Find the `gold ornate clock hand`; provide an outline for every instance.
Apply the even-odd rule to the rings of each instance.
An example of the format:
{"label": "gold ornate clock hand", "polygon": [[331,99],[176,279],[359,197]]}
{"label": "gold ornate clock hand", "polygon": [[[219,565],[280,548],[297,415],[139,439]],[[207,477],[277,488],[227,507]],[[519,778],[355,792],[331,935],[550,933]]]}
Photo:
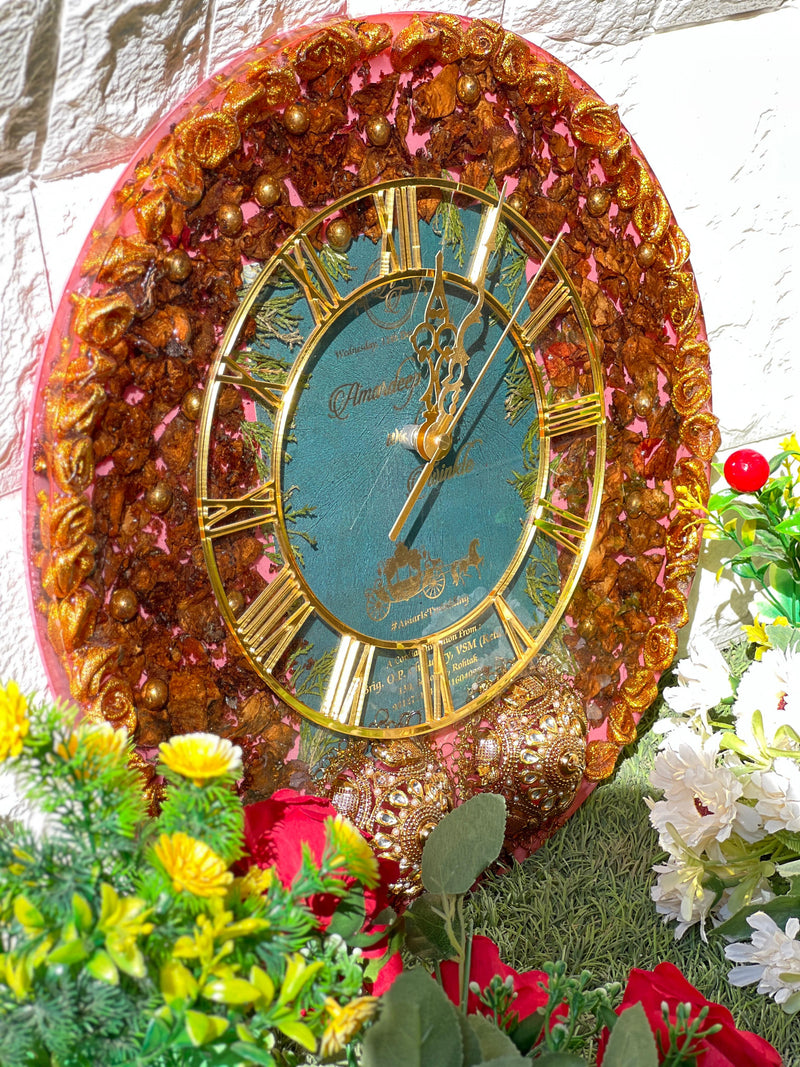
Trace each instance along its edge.
{"label": "gold ornate clock hand", "polygon": [[[433,287],[426,307],[425,318],[415,329],[410,338],[420,364],[428,364],[429,380],[420,400],[425,409],[422,425],[402,426],[387,437],[387,444],[401,444],[405,447],[416,450],[423,459],[430,460],[438,449],[436,441],[440,421],[455,410],[462,387],[464,371],[470,360],[464,340],[467,329],[480,319],[485,293],[485,280],[490,257],[496,246],[496,239],[507,190],[504,182],[497,204],[483,216],[466,279],[477,290],[478,298],[457,327],[451,322],[443,282],[443,256],[441,251],[437,254]],[[447,371],[444,379],[441,372],[446,364]]]}
{"label": "gold ornate clock hand", "polygon": [[445,457],[451,448],[451,437],[447,435],[439,438],[440,444],[437,450],[421,471],[414,485],[410,491],[396,520],[389,532],[389,539],[394,542],[400,533],[439,460]]}
{"label": "gold ornate clock hand", "polygon": [[[520,313],[527,304],[530,295],[553,255],[565,231],[561,231],[556,237],[514,311],[508,321],[500,337],[481,368],[459,409],[441,426],[440,431],[452,435],[452,430],[460,419],[490,366],[503,344]],[[535,338],[539,331],[552,317],[559,305],[546,298],[533,315],[533,322],[526,325],[526,336],[529,342]],[[560,292],[557,297],[560,301]]]}
{"label": "gold ornate clock hand", "polygon": [[[516,308],[512,314],[501,335],[475,379],[459,409],[452,414],[442,410],[429,431],[436,443],[436,450],[420,473],[389,533],[389,539],[393,541],[398,537],[436,465],[449,452],[452,442],[452,430],[463,414],[520,313],[526,305],[532,291],[554,254],[564,232],[563,230],[553,242]],[[526,334],[530,341],[557,309],[558,304],[553,307],[547,297],[539,309],[540,315],[533,325],[527,328]]]}

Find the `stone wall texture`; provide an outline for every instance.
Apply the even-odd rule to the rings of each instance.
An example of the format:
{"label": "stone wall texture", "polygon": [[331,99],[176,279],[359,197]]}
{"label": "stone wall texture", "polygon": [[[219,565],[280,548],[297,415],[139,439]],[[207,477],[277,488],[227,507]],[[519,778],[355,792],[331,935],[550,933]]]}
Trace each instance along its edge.
{"label": "stone wall texture", "polygon": [[[606,101],[619,103],[621,116],[653,167],[689,240],[711,340],[715,411],[720,418],[725,452],[744,444],[771,443],[799,427],[800,378],[795,340],[800,318],[800,69],[795,52],[800,38],[800,0],[439,0],[439,9],[498,20],[570,64]],[[119,172],[144,134],[194,86],[235,55],[277,31],[334,14],[357,16],[377,13],[369,0],[295,0],[96,0],[8,0],[0,6],[0,215],[4,230],[0,256],[0,586],[0,680],[15,676],[26,690],[44,690],[45,682],[29,623],[21,518],[24,426],[44,337],[74,261]],[[715,585],[713,553],[708,552],[695,589],[695,625],[723,640],[736,629],[735,609],[720,607],[736,590]],[[404,0],[385,0],[382,10],[409,10]]]}

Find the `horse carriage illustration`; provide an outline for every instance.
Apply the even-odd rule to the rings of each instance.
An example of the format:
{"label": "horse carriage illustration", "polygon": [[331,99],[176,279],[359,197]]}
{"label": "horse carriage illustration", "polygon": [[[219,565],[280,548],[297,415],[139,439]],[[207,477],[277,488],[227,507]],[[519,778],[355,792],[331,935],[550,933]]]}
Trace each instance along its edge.
{"label": "horse carriage illustration", "polygon": [[468,556],[444,566],[440,558],[432,558],[426,549],[409,549],[403,542],[399,543],[393,556],[378,567],[378,580],[365,591],[367,615],[374,621],[382,621],[389,613],[392,604],[409,600],[421,593],[431,600],[438,598],[444,590],[447,583],[446,570],[449,566],[454,584],[464,581],[470,566],[474,566],[479,575],[483,557],[477,554],[478,542],[477,538],[471,543]]}

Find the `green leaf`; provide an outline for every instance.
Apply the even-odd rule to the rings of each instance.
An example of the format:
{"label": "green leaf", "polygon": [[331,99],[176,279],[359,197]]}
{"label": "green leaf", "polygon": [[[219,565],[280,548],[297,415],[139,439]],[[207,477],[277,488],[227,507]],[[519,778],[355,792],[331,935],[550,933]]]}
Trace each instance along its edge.
{"label": "green leaf", "polygon": [[[426,893],[415,900],[407,910],[404,917],[406,934],[405,941],[406,948],[420,959],[428,962],[451,959],[457,952],[447,936],[444,920],[441,916],[442,906],[442,895]],[[456,917],[454,924],[456,938],[461,938],[461,930]]]}
{"label": "green leaf", "polygon": [[93,978],[111,985],[118,985],[119,981],[119,970],[108,954],[103,950],[97,950],[86,966],[86,970]]}
{"label": "green leaf", "polygon": [[[567,1053],[559,1052],[550,1052],[535,1060],[537,1067],[574,1067],[574,1065],[581,1065],[581,1067],[585,1067],[586,1061],[581,1057]],[[502,1061],[492,1061],[492,1067],[505,1067]],[[639,1067],[639,1065],[630,1060],[625,1067]],[[512,1063],[516,1061],[508,1061]]]}
{"label": "green leaf", "polygon": [[169,1027],[159,1018],[153,1017],[147,1027],[141,1048],[141,1052],[142,1056],[148,1056],[167,1044],[169,1039],[170,1031]]}
{"label": "green leaf", "polygon": [[461,1032],[463,1051],[462,1067],[478,1067],[483,1059],[479,1042],[466,1016],[461,1011],[457,1011],[456,1016]]}
{"label": "green leaf", "polygon": [[228,1029],[228,1019],[209,1015],[193,1010],[188,1010],[185,1016],[185,1027],[193,1046],[199,1047],[217,1039]]}
{"label": "green leaf", "polygon": [[76,939],[60,944],[48,954],[47,962],[51,964],[60,964],[71,965],[85,960],[88,956],[88,951],[82,941]]}
{"label": "green leaf", "polygon": [[276,1024],[278,1029],[286,1036],[293,1040],[311,1052],[316,1052],[316,1040],[312,1031],[307,1025],[299,1020],[292,1020],[288,1019]]}
{"label": "green leaf", "polygon": [[800,859],[796,859],[787,863],[779,864],[776,868],[776,872],[781,876],[787,879],[794,878],[800,876]]}
{"label": "green leaf", "polygon": [[500,1030],[494,1022],[482,1014],[474,1014],[467,1017],[467,1022],[478,1040],[483,1061],[488,1062],[501,1058],[520,1063],[524,1061],[517,1048],[509,1036]]}
{"label": "green leaf", "polygon": [[378,1021],[366,1032],[363,1043],[362,1067],[463,1067],[462,1040],[456,1009],[439,986],[422,968],[402,973],[381,1000],[382,1009]]}
{"label": "green leaf", "polygon": [[775,835],[778,840],[789,848],[800,854],[800,833],[790,831],[785,829],[777,830]]}
{"label": "green leaf", "polygon": [[364,923],[366,916],[365,894],[363,888],[355,885],[340,901],[328,927],[328,934],[338,934],[345,942],[350,943],[350,939],[360,931]]}
{"label": "green leaf", "polygon": [[91,908],[88,902],[79,894],[75,893],[72,898],[73,914],[74,921],[77,928],[81,933],[85,933],[90,930],[93,924],[93,916]]}
{"label": "green leaf", "polygon": [[14,900],[13,906],[14,914],[18,922],[28,931],[43,929],[45,924],[44,918],[41,912],[23,895],[18,895]]}
{"label": "green leaf", "polygon": [[604,1067],[657,1067],[659,1060],[656,1042],[641,1003],[637,1003],[622,1012],[610,1035],[603,1062]]}
{"label": "green leaf", "polygon": [[422,879],[425,889],[432,893],[466,894],[478,877],[499,855],[505,835],[506,811],[505,801],[501,796],[485,793],[476,795],[452,811],[441,820],[431,833],[424,848],[422,860]]}
{"label": "green leaf", "polygon": [[202,990],[203,996],[217,1003],[232,1005],[240,1005],[249,1004],[259,999],[261,994],[255,986],[244,979],[232,977],[210,981]]}
{"label": "green leaf", "polygon": [[521,1021],[509,1035],[517,1048],[525,1055],[534,1046],[541,1036],[546,1020],[546,1013],[544,1008],[539,1008]]}
{"label": "green leaf", "polygon": [[243,1063],[263,1065],[263,1067],[275,1067],[275,1060],[270,1052],[256,1045],[243,1042],[235,1042],[230,1047],[231,1051],[239,1056]]}
{"label": "green leaf", "polygon": [[749,940],[753,931],[746,921],[747,917],[758,912],[763,912],[773,919],[783,929],[789,918],[800,915],[800,894],[792,894],[777,897],[767,903],[746,906],[712,931],[713,935],[720,935],[730,940]]}

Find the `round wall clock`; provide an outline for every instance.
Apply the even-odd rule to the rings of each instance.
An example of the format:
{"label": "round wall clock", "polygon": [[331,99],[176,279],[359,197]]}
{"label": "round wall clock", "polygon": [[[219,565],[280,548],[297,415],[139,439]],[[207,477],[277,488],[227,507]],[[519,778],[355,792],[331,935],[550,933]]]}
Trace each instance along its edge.
{"label": "round wall clock", "polygon": [[43,359],[37,409],[31,425],[30,542],[34,597],[52,683],[86,711],[134,730],[144,776],[152,781],[149,753],[171,734],[209,729],[236,740],[246,753],[242,795],[252,800],[284,785],[325,792],[412,867],[415,844],[444,810],[479,788],[506,793],[515,834],[551,829],[582,781],[606,778],[673,656],[699,547],[706,467],[719,441],[709,406],[708,352],[686,241],[654,176],[616,114],[564,65],[493,22],[434,14],[333,21],[260,44],[194,93],[150,137],[104,209],[70,279]]}

